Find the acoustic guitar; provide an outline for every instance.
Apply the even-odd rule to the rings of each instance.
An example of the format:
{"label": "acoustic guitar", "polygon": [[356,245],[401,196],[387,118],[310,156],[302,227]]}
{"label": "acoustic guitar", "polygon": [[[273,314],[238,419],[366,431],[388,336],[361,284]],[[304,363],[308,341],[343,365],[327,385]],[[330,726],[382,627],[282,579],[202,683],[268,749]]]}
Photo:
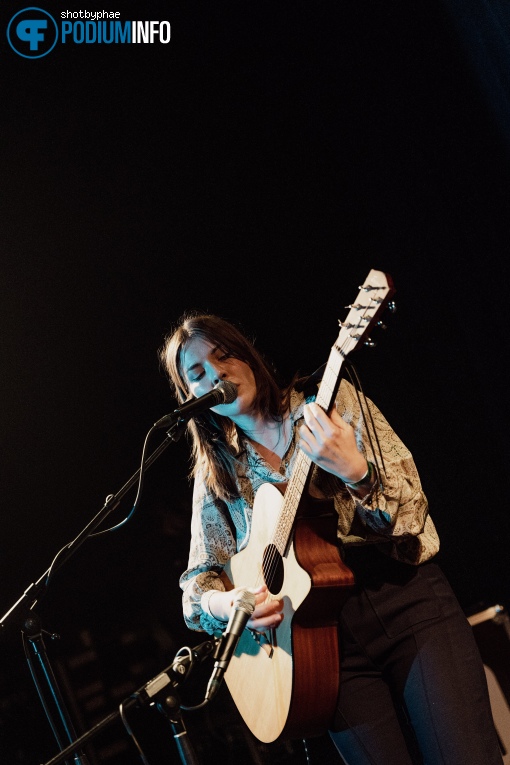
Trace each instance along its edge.
{"label": "acoustic guitar", "polygon": [[[277,629],[261,634],[245,629],[224,677],[229,691],[243,719],[255,737],[264,742],[321,735],[327,730],[335,712],[340,676],[340,658],[337,633],[339,610],[354,583],[353,572],[342,562],[337,545],[337,515],[332,500],[316,500],[307,491],[314,463],[300,450],[289,481],[285,484],[263,484],[256,493],[249,542],[246,548],[231,558],[226,567],[227,587],[236,586],[255,587],[265,581],[271,597],[284,600],[284,619]],[[342,365],[347,355],[369,334],[395,290],[390,275],[372,269],[350,309],[331,351],[315,401],[327,412],[333,406],[340,382]]]}

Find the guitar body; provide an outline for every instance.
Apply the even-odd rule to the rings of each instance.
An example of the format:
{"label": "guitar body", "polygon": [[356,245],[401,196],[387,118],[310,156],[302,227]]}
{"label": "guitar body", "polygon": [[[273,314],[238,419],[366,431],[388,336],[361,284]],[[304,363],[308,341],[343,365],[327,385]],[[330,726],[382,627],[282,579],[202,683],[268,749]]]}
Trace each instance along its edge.
{"label": "guitar body", "polygon": [[259,740],[268,743],[277,739],[300,738],[322,734],[329,726],[336,707],[339,679],[339,659],[337,627],[340,608],[354,582],[353,574],[341,560],[336,541],[337,514],[332,503],[325,500],[302,499],[292,535],[284,554],[280,556],[270,541],[282,506],[284,485],[262,484],[255,497],[249,545],[229,561],[225,570],[233,586],[258,586],[264,579],[272,596],[284,601],[284,618],[279,627],[260,636],[245,629],[225,676],[226,683],[240,713],[250,730]]}

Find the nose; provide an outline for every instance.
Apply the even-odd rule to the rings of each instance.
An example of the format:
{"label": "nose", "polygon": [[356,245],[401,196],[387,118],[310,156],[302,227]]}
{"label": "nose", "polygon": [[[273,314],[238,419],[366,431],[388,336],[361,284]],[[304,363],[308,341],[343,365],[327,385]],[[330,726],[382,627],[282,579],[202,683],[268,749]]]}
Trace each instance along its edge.
{"label": "nose", "polygon": [[220,382],[226,378],[226,374],[224,371],[223,373],[219,373],[215,374],[213,382],[214,386],[215,386]]}
{"label": "nose", "polygon": [[221,368],[217,366],[213,366],[213,385],[216,386],[220,381],[225,379],[226,377],[226,372],[221,370]]}

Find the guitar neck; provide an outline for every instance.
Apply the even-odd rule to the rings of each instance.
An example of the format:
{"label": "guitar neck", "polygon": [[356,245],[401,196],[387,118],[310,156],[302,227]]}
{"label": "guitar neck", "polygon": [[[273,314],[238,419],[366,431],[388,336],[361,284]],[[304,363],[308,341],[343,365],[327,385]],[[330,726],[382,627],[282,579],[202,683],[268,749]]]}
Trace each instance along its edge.
{"label": "guitar neck", "polygon": [[[291,536],[293,526],[299,506],[311,476],[313,464],[310,458],[299,450],[294,468],[285,493],[282,507],[275,533],[274,543],[279,552],[283,557]],[[340,381],[340,374],[344,359],[338,348],[333,345],[322,379],[316,401],[325,411],[329,411],[335,399]]]}
{"label": "guitar neck", "polygon": [[[318,392],[316,401],[326,412],[330,410],[335,400],[340,382],[342,366],[347,355],[367,336],[369,331],[377,321],[395,291],[391,277],[386,273],[372,269],[362,286],[354,304],[346,307],[350,309],[345,321],[339,323],[341,329],[337,339],[331,350]],[[299,506],[311,476],[312,468],[312,460],[299,450],[288,486],[285,492],[284,499],[275,530],[273,543],[283,557],[289,543]]]}

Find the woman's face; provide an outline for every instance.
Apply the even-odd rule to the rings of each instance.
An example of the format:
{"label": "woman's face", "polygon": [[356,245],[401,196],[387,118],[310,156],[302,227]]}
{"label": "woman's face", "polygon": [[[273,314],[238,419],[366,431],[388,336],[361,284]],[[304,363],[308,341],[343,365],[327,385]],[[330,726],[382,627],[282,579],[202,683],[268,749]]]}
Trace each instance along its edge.
{"label": "woman's face", "polygon": [[235,419],[236,415],[245,415],[251,413],[254,399],[257,391],[255,377],[251,368],[247,363],[229,355],[209,341],[199,337],[193,337],[182,350],[181,361],[181,366],[190,393],[197,398],[209,393],[218,383],[225,380],[234,383],[238,390],[238,395],[235,401],[229,404],[221,404],[211,409],[218,414]]}

